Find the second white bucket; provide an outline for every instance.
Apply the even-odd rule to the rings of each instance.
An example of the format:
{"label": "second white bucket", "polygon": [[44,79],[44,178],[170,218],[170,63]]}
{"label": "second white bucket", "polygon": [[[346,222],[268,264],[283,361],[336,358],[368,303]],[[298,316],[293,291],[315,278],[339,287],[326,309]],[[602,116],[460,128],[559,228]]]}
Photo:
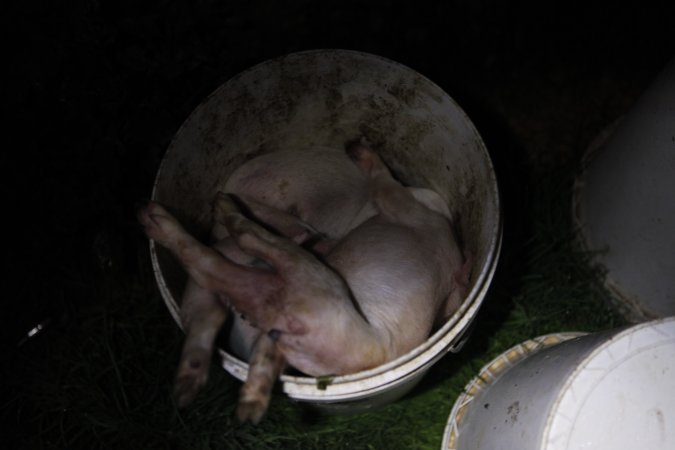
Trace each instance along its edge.
{"label": "second white bucket", "polygon": [[505,352],[482,369],[479,375],[469,383],[454,405],[445,432],[442,449],[447,450],[509,450],[636,449],[667,450],[675,448],[675,363],[675,316],[626,328],[588,335],[562,334],[544,336],[525,342]]}

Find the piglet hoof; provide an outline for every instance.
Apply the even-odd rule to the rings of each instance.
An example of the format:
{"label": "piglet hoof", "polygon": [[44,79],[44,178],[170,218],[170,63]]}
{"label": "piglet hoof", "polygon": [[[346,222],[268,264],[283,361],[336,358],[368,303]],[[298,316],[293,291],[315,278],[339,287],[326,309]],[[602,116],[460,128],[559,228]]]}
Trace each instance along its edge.
{"label": "piglet hoof", "polygon": [[197,394],[206,383],[208,378],[208,373],[210,362],[210,355],[208,352],[194,351],[188,356],[182,356],[174,387],[174,395],[179,408],[183,408],[188,405],[193,401]]}
{"label": "piglet hoof", "polygon": [[233,214],[240,214],[240,211],[231,196],[219,191],[216,195],[213,202],[213,213],[214,223],[226,224],[227,217]]}
{"label": "piglet hoof", "polygon": [[260,399],[240,399],[236,413],[238,419],[242,424],[248,421],[255,425],[259,424],[267,410],[269,399],[258,398]]}
{"label": "piglet hoof", "polygon": [[148,201],[137,209],[137,217],[147,236],[161,244],[166,246],[182,229],[180,225],[174,217],[165,209],[160,205],[152,201]]}

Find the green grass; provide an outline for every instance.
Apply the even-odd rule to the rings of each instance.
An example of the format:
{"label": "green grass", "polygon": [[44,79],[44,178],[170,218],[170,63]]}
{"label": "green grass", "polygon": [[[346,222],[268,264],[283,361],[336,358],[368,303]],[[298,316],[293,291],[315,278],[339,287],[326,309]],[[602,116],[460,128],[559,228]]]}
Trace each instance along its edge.
{"label": "green grass", "polygon": [[531,183],[527,222],[532,228],[523,241],[506,247],[494,284],[478,317],[470,341],[459,354],[449,354],[436,364],[414,391],[400,401],[371,412],[347,416],[322,416],[275,393],[267,418],[258,427],[237,424],[234,413],[239,383],[217,366],[212,368],[210,382],[191,407],[180,412],[171,398],[171,385],[183,337],[164,306],[150,274],[146,245],[139,240],[140,272],[125,274],[127,282],[113,288],[115,279],[100,283],[93,306],[79,312],[68,328],[46,332],[17,349],[4,371],[12,393],[3,405],[3,420],[19,434],[17,448],[79,448],[274,449],[356,448],[371,449],[409,448],[438,449],[450,409],[463,388],[485,363],[511,346],[534,336],[559,331],[592,331],[618,326],[624,322],[608,308],[608,295],[602,286],[602,273],[590,266],[590,255],[579,248],[570,218],[571,170],[548,172],[541,183]]}

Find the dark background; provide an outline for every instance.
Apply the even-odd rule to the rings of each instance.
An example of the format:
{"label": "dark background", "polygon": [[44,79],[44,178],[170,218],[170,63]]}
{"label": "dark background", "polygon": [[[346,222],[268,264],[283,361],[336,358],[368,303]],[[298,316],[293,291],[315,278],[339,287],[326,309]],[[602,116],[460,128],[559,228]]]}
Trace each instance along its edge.
{"label": "dark background", "polygon": [[[294,51],[318,48],[344,48],[376,53],[409,66],[436,82],[466,110],[485,140],[497,167],[507,223],[505,259],[509,261],[509,249],[528,239],[527,207],[532,181],[555,169],[574,167],[593,136],[625,112],[664,65],[675,56],[675,16],[672,9],[647,2],[598,2],[474,1],[417,2],[357,1],[234,2],[212,1],[12,1],[2,12],[5,133],[2,155],[5,231],[4,276],[2,347],[10,355],[4,367],[50,352],[48,342],[55,333],[65,333],[98,308],[105,308],[116,290],[125,290],[140,279],[151,286],[146,241],[134,219],[134,203],[149,196],[156,169],[174,132],[203,98],[233,75],[259,62]],[[50,325],[36,337],[48,344],[16,346],[30,329],[47,318]]]}

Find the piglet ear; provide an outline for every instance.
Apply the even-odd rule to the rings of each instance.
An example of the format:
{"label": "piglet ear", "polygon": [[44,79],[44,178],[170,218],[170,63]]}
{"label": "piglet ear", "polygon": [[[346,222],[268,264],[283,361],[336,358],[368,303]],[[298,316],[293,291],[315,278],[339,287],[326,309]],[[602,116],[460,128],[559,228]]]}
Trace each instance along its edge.
{"label": "piglet ear", "polygon": [[348,144],[346,148],[347,154],[363,173],[370,177],[375,177],[381,174],[386,174],[391,177],[389,170],[386,165],[377,153],[372,148],[368,142],[363,137],[362,139]]}
{"label": "piglet ear", "polygon": [[[232,195],[232,197],[244,215],[253,219],[258,223],[263,224],[264,227],[290,239],[294,242],[301,245],[310,240],[314,240],[322,238],[321,233],[313,227],[299,218],[300,213],[296,211],[293,213],[266,205],[249,196],[242,195],[237,197]],[[291,210],[297,208],[291,206]]]}
{"label": "piglet ear", "polygon": [[360,139],[347,144],[346,149],[347,154],[352,161],[367,175],[371,173],[375,166],[377,161],[373,157],[374,154],[365,138]]}
{"label": "piglet ear", "polygon": [[442,215],[452,222],[453,222],[453,218],[447,204],[439,194],[431,189],[415,187],[407,187],[407,189],[419,203],[421,203],[428,208]]}

